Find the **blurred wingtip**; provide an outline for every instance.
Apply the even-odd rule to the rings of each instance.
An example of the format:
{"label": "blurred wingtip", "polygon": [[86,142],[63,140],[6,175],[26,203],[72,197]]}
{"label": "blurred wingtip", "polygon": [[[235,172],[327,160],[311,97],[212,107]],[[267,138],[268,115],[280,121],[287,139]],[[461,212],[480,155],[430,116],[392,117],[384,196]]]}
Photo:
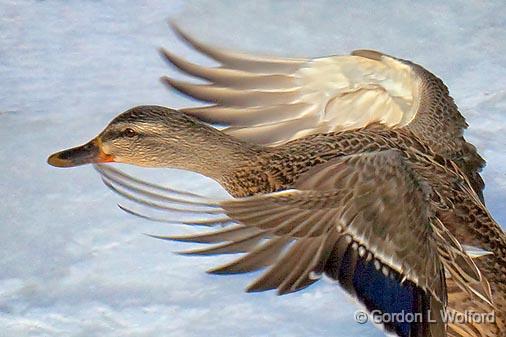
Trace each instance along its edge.
{"label": "blurred wingtip", "polygon": [[157,235],[146,233],[142,233],[142,234],[151,238],[167,241],[168,240],[170,240],[170,238],[165,236]]}
{"label": "blurred wingtip", "polygon": [[159,80],[160,80],[161,83],[170,89],[173,89],[173,84],[172,86],[173,80],[171,78],[165,75],[163,76],[161,76]]}
{"label": "blurred wingtip", "polygon": [[172,18],[168,18],[167,21],[168,26],[174,31],[179,33],[180,29],[176,19]]}
{"label": "blurred wingtip", "polygon": [[178,37],[192,45],[195,41],[185,32],[184,31],[175,19],[168,19],[168,24],[170,28]]}
{"label": "blurred wingtip", "polygon": [[169,53],[167,49],[163,47],[158,47],[157,50],[159,54],[162,58],[162,59],[166,60],[167,58],[167,54]]}

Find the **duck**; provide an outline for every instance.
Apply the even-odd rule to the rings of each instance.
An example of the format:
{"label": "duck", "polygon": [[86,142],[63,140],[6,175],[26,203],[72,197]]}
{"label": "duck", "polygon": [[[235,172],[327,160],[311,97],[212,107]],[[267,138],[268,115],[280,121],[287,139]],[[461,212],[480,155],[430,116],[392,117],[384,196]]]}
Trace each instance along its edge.
{"label": "duck", "polygon": [[[268,57],[228,51],[199,42],[173,25],[176,34],[198,51],[220,63],[218,67],[208,68],[189,62],[162,48],[161,55],[179,70],[210,83],[196,84],[165,77],[161,80],[173,89],[211,105],[179,109],[149,105],[133,107],[114,118],[101,133],[86,144],[52,154],[47,160],[50,165],[63,168],[93,163],[106,186],[121,196],[142,206],[171,214],[195,214],[197,220],[157,217],[120,205],[124,211],[144,219],[205,227],[213,230],[190,235],[154,236],[160,239],[209,244],[205,247],[183,252],[188,255],[244,254],[230,262],[209,271],[216,274],[234,274],[265,270],[247,288],[248,292],[275,290],[281,295],[307,288],[324,276],[335,281],[372,314],[410,313],[421,319],[378,322],[386,332],[402,337],[424,336],[481,337],[506,336],[506,235],[487,210],[482,192],[485,185],[479,173],[485,163],[474,146],[465,140],[463,133],[467,125],[442,81],[420,65],[375,51],[359,50],[349,55],[307,59]],[[106,164],[115,162],[144,167],[177,168],[199,173],[217,181],[231,195],[228,200],[216,200],[193,192],[181,191],[142,180]],[[464,315],[468,313],[492,314],[489,320],[451,320],[449,313]]]}

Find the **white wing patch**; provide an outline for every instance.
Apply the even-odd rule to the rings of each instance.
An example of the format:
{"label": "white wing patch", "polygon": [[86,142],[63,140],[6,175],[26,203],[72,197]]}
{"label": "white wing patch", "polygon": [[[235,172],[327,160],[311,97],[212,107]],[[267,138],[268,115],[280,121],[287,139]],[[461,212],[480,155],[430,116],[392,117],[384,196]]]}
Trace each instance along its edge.
{"label": "white wing patch", "polygon": [[194,98],[215,104],[204,107],[181,109],[186,113],[213,124],[224,124],[229,126],[223,131],[244,140],[266,145],[279,145],[294,139],[313,134],[356,129],[375,123],[381,123],[393,128],[406,126],[415,118],[420,107],[420,98],[422,94],[422,79],[408,63],[375,51],[359,50],[345,56],[334,56],[311,59],[297,59],[256,56],[226,51],[200,43],[174,27],[179,35],[197,50],[221,63],[221,67],[209,68],[191,63],[163,49],[162,54],[171,64],[190,75],[211,82],[204,85],[184,82],[165,77],[165,82],[177,90]]}
{"label": "white wing patch", "polygon": [[[267,145],[279,145],[294,139],[318,133],[324,133],[362,128],[373,123],[381,123],[391,127],[402,127],[408,125],[415,117],[419,108],[421,80],[410,66],[384,55],[378,60],[353,55],[348,56],[334,56],[311,60],[301,65],[297,71],[290,75],[293,79],[290,87],[271,89],[263,92],[275,93],[277,97],[286,97],[276,102],[276,107],[263,114],[254,115],[261,109],[269,105],[260,97],[250,103],[245,107],[254,109],[248,119],[236,108],[234,113],[233,104],[223,106],[230,108],[227,112],[238,116],[235,120],[229,119],[230,126],[223,131],[241,139]],[[287,106],[298,107],[297,113],[286,114],[282,112]]]}
{"label": "white wing patch", "polygon": [[351,56],[335,56],[317,59],[310,61],[294,74],[304,91],[301,101],[310,102],[319,106],[320,115],[319,121],[337,129],[346,129],[362,127],[370,123],[381,122],[390,126],[406,126],[414,117],[418,108],[419,78],[408,65],[384,55],[378,60],[353,55]]}

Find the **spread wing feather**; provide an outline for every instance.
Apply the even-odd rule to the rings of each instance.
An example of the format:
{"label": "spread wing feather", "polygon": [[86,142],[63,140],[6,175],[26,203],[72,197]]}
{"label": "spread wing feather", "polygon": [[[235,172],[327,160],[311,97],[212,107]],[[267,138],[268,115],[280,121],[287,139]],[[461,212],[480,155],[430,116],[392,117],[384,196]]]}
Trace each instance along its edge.
{"label": "spread wing feather", "polygon": [[476,192],[481,195],[484,183],[478,173],[485,164],[472,145],[466,142],[462,135],[467,125],[442,81],[419,65],[375,51],[357,50],[350,55],[315,58],[285,58],[260,56],[228,51],[199,42],[173,25],[175,32],[196,50],[220,63],[219,67],[207,68],[187,61],[162,48],[161,53],[166,60],[183,72],[200,79],[207,80],[210,84],[194,84],[166,77],[162,80],[172,88],[201,101],[212,103],[208,106],[183,109],[183,111],[208,123],[227,126],[224,132],[242,139],[270,146],[279,145],[298,138],[313,134],[352,130],[374,123],[381,123],[393,128],[405,128],[432,147],[435,152],[456,162],[469,178]]}
{"label": "spread wing feather", "polygon": [[[446,293],[443,269],[458,276],[453,278],[458,283],[479,279],[474,284],[471,292],[488,302],[490,294],[485,289],[486,283],[472,261],[452,236],[447,244],[449,233],[442,229],[430,209],[430,189],[419,181],[404,161],[401,153],[395,150],[348,156],[316,166],[299,178],[293,189],[267,194],[218,202],[197,196],[181,195],[178,199],[171,190],[154,189],[138,180],[130,180],[127,175],[105,166],[98,167],[104,181],[119,194],[140,204],[173,213],[173,202],[190,212],[195,211],[220,216],[216,222],[223,223],[223,214],[236,224],[214,232],[188,236],[160,237],[166,239],[202,243],[210,243],[215,245],[184,252],[198,255],[244,253],[242,257],[212,269],[211,273],[226,274],[250,272],[268,267],[267,271],[248,287],[248,291],[261,291],[276,288],[280,294],[297,291],[312,284],[324,273],[340,282],[344,289],[364,303],[369,309],[398,310],[385,301],[385,295],[377,295],[363,280],[373,277],[379,287],[387,287],[391,296],[404,296],[411,310],[419,311],[446,305]],[[445,336],[441,317],[435,317],[440,323],[430,327],[433,336]],[[385,327],[403,337],[406,327],[394,325]],[[453,253],[441,257],[440,252],[451,248]],[[460,284],[462,288],[468,290],[466,284]]]}

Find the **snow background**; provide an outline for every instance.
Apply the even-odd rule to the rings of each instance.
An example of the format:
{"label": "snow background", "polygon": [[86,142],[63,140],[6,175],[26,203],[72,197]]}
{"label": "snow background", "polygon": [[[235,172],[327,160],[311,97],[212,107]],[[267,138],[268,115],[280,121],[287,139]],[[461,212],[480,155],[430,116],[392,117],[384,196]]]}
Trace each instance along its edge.
{"label": "snow background", "polygon": [[[141,233],[172,234],[189,230],[149,222],[126,215],[116,207],[119,198],[103,186],[93,168],[57,169],[46,165],[46,158],[52,152],[82,143],[94,136],[116,115],[134,105],[151,103],[180,108],[194,103],[168,90],[157,81],[161,75],[177,73],[161,60],[155,49],[161,45],[193,61],[212,64],[188,49],[167,27],[166,18],[174,18],[185,29],[200,39],[233,49],[287,56],[317,56],[346,53],[359,48],[375,49],[420,63],[443,78],[471,126],[466,135],[487,159],[488,165],[484,172],[487,203],[492,213],[500,223],[506,224],[506,152],[506,6],[503,1],[402,2],[388,1],[337,2],[331,1],[77,1],[1,1],[0,5],[0,173],[0,232],[0,336],[207,336],[383,336],[381,332],[369,324],[359,325],[353,321],[354,305],[332,284],[321,282],[302,292],[281,297],[273,293],[245,294],[242,290],[254,275],[225,277],[208,275],[203,271],[228,258],[189,258],[170,253],[188,246],[151,239]],[[215,195],[224,195],[217,183],[197,175],[180,171],[129,169],[134,172],[180,188]]]}

